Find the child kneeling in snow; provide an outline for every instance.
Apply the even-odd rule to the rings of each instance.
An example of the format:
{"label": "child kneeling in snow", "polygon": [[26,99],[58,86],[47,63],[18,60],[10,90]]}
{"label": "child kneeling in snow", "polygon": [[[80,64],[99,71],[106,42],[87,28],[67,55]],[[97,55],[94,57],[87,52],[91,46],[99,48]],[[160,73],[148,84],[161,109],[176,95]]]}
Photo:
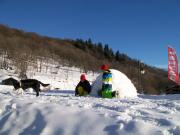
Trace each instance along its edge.
{"label": "child kneeling in snow", "polygon": [[109,66],[107,65],[102,65],[101,68],[102,72],[103,70],[102,81],[102,91],[101,89],[98,93],[98,95],[103,97],[104,98],[110,98],[115,97],[116,92],[114,91],[112,91],[112,74],[110,70],[109,71]]}
{"label": "child kneeling in snow", "polygon": [[86,80],[86,78],[85,74],[82,74],[80,78],[80,82],[78,84],[75,89],[75,96],[84,96],[88,95],[91,91],[91,86],[88,80]]}

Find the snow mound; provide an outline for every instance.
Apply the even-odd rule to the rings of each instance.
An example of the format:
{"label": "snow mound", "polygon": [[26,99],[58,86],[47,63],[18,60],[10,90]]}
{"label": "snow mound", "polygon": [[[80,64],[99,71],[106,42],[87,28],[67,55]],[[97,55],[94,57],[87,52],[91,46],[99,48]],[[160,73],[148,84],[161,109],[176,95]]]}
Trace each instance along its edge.
{"label": "snow mound", "polygon": [[[112,74],[112,87],[113,91],[118,91],[119,93],[119,98],[133,97],[137,97],[137,91],[135,87],[131,81],[126,75],[119,71],[114,69],[110,69],[110,70]],[[96,96],[97,96],[97,92],[102,89],[102,73],[101,73],[92,84],[92,88],[91,95]]]}

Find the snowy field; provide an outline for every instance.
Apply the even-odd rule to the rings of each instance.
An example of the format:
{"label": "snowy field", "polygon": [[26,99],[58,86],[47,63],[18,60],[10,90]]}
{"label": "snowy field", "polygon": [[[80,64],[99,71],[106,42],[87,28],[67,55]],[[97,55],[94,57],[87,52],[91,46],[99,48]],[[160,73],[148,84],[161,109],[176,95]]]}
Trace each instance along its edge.
{"label": "snowy field", "polygon": [[[44,74],[39,74],[33,78],[39,79],[44,83],[50,82],[52,85],[51,90],[48,90],[41,92],[39,97],[35,97],[35,93],[27,92],[23,95],[19,95],[14,91],[12,86],[0,85],[0,135],[180,135],[180,95],[162,95],[158,96],[146,95],[139,95],[135,98],[117,99],[106,99],[88,96],[89,97],[74,97],[74,88],[79,79],[79,74],[75,77],[68,79],[64,83],[62,78],[57,78],[60,76],[48,76]],[[0,70],[0,81],[5,78],[9,77],[9,75],[13,76],[13,73]],[[91,79],[95,79],[93,75]]]}

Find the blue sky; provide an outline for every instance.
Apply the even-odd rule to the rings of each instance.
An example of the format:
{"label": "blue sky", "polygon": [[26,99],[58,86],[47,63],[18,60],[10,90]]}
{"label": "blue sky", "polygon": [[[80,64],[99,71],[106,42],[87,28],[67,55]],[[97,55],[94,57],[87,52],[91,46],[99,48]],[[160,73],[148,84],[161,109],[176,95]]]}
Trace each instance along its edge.
{"label": "blue sky", "polygon": [[166,68],[167,62],[167,46],[170,45],[176,49],[178,56],[180,56],[180,0],[0,0],[0,23],[8,25],[11,27],[22,29],[26,31],[38,33],[42,35],[46,35],[51,37],[66,38],[74,39],[79,38],[86,39],[91,38],[93,42],[101,42],[104,44],[108,44],[115,51],[119,50],[120,52],[124,53],[133,58],[138,59],[150,65]]}

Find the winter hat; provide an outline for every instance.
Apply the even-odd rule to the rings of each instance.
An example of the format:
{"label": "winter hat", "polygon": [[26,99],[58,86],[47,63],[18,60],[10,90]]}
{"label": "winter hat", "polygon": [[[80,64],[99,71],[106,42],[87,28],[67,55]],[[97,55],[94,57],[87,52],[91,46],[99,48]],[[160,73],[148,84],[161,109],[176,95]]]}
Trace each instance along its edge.
{"label": "winter hat", "polygon": [[109,70],[109,66],[106,64],[105,64],[101,66],[101,70]]}
{"label": "winter hat", "polygon": [[82,74],[80,78],[82,82],[83,81],[87,79],[86,78],[85,74]]}

